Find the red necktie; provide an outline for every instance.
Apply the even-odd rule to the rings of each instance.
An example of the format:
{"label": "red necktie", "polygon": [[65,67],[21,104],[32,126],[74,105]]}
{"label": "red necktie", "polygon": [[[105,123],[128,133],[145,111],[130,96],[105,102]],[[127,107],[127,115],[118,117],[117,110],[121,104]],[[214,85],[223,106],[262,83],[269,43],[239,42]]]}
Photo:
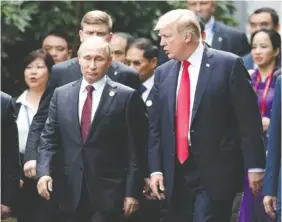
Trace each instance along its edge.
{"label": "red necktie", "polygon": [[81,122],[81,132],[83,141],[84,143],[88,135],[90,129],[91,123],[92,104],[92,92],[94,89],[95,88],[91,85],[89,85],[86,87],[87,93],[87,97],[84,104],[82,111]]}
{"label": "red necktie", "polygon": [[190,64],[188,61],[184,61],[183,64],[183,70],[181,79],[177,98],[176,123],[176,147],[177,157],[180,163],[183,164],[188,157],[189,156],[188,137],[189,124],[190,110],[190,80],[189,75],[188,68]]}

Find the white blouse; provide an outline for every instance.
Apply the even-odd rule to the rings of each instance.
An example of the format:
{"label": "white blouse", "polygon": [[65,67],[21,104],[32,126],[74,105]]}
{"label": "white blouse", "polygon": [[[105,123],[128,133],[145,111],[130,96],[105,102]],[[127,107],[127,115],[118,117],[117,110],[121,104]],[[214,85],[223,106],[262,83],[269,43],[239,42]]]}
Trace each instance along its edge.
{"label": "white blouse", "polygon": [[17,100],[16,103],[20,103],[21,105],[18,115],[17,120],[18,133],[19,137],[19,147],[20,153],[24,154],[29,130],[33,118],[37,111],[37,109],[32,108],[32,106],[28,103],[26,98],[28,90],[27,92],[27,90],[23,92]]}

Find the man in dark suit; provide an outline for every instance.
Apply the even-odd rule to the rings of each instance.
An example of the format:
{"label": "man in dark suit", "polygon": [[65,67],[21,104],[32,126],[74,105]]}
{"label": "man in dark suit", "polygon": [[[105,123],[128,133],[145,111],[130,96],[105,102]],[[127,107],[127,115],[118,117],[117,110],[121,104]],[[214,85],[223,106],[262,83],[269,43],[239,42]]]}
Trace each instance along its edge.
{"label": "man in dark suit", "polygon": [[[25,175],[30,178],[35,177],[36,159],[36,152],[39,144],[38,144],[42,130],[46,121],[48,113],[48,109],[54,90],[58,87],[79,79],[81,78],[81,73],[79,64],[77,58],[76,58],[60,63],[54,66],[51,73],[47,88],[42,97],[40,103],[39,108],[31,124],[27,141],[25,156],[25,163],[24,167]],[[90,11],[83,16],[81,23],[81,29],[79,32],[80,38],[82,42],[90,36],[95,35],[103,37],[109,41],[111,37],[112,22],[111,18],[107,13],[100,11]],[[123,84],[135,89],[139,89],[140,82],[138,77],[138,73],[134,70],[117,61],[113,61],[107,72],[107,74],[112,80]]]}
{"label": "man in dark suit", "polygon": [[112,81],[105,75],[106,71],[110,66],[112,59],[109,44],[105,39],[98,37],[90,37],[81,44],[78,53],[78,58],[83,78],[79,80],[56,89],[51,100],[47,122],[41,136],[41,144],[38,150],[37,178],[39,178],[38,185],[38,193],[48,200],[52,191],[52,163],[55,159],[59,165],[60,176],[54,189],[59,189],[59,204],[64,220],[74,222],[118,222],[122,212],[127,216],[135,212],[138,206],[138,199],[142,193],[143,177],[141,163],[147,140],[148,123],[145,106],[137,91],[131,88]]}
{"label": "man in dark suit", "polygon": [[[268,7],[264,7],[256,10],[254,12],[250,17],[249,19],[250,33],[251,35],[255,32],[263,28],[272,29],[276,30],[278,32],[280,28],[279,21],[279,17],[277,13],[274,9]],[[251,53],[249,53],[243,57],[243,61],[245,66],[248,70],[251,70],[255,68]]]}
{"label": "man in dark suit", "polygon": [[216,2],[212,0],[207,1],[197,0],[188,0],[188,8],[198,14],[203,18],[205,23],[206,41],[212,48],[229,52],[231,52],[237,55],[242,56],[246,55],[250,51],[250,47],[246,36],[244,33],[222,23],[216,21],[213,15],[215,11],[216,6]]}
{"label": "man in dark suit", "polygon": [[149,120],[150,124],[149,143],[148,151],[149,155],[149,165],[151,176],[151,188],[155,196],[160,199],[166,199],[169,208],[163,220],[182,222],[226,222],[230,220],[233,200],[236,193],[243,188],[244,176],[244,168],[248,173],[249,184],[254,193],[258,192],[263,181],[265,162],[265,157],[261,119],[255,94],[249,82],[249,75],[242,63],[241,59],[233,54],[212,49],[204,46],[200,40],[200,28],[193,12],[186,10],[173,10],[162,16],[154,29],[159,31],[161,38],[161,44],[171,60],[156,69],[153,91],[153,111]]}
{"label": "man in dark suit", "polygon": [[[153,103],[152,100],[152,89],[154,82],[154,72],[157,66],[158,62],[158,47],[154,46],[151,40],[144,38],[140,38],[135,40],[132,44],[130,44],[126,54],[126,64],[134,69],[138,72],[141,83],[139,90],[141,96],[146,105],[149,119],[152,108]],[[145,186],[144,191],[144,195],[140,204],[140,209],[133,217],[130,221],[139,222],[156,222],[160,220],[159,209],[159,201],[152,200],[150,186],[149,188],[150,178],[147,161],[145,163],[146,170]],[[144,159],[147,160],[147,153],[146,151],[145,155],[146,155]]]}
{"label": "man in dark suit", "polygon": [[277,79],[275,89],[275,94],[273,102],[271,119],[270,130],[270,136],[268,142],[268,153],[266,166],[265,181],[263,189],[263,194],[265,195],[264,200],[264,204],[266,212],[273,218],[276,216],[278,222],[281,221],[281,69],[279,69],[280,75]]}
{"label": "man in dark suit", "polygon": [[20,172],[21,172],[19,156],[18,135],[18,131],[15,119],[14,111],[12,103],[12,98],[7,94],[1,91],[1,128],[2,126],[1,135],[1,217],[4,218],[10,215],[14,199],[19,189],[20,185]]}

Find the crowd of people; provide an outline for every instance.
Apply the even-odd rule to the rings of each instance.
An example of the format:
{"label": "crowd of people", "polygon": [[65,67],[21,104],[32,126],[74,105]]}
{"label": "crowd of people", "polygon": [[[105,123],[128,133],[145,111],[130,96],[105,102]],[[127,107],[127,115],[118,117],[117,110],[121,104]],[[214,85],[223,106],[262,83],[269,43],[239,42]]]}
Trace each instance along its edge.
{"label": "crowd of people", "polygon": [[154,29],[160,35],[160,45],[156,45],[149,39],[141,37],[135,39],[130,33],[118,32],[112,33],[113,21],[108,13],[97,10],[89,11],[83,16],[79,33],[81,44],[75,58],[71,58],[72,51],[67,35],[56,30],[45,35],[42,41],[42,48],[29,53],[24,61],[23,80],[27,88],[15,99],[1,91],[1,218],[16,217],[18,222],[193,222],[256,222],[281,221],[281,37],[279,33],[279,18],[276,10],[266,7],[256,10],[249,18],[251,38],[249,42],[245,33],[216,21],[215,15],[216,1],[187,0],[188,8],[169,11],[160,17]]}

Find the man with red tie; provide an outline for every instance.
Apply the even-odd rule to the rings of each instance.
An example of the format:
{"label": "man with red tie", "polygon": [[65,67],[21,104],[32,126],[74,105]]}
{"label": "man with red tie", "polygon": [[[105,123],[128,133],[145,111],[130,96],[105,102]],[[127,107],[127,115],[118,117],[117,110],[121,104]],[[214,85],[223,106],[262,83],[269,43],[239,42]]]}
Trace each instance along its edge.
{"label": "man with red tie", "polygon": [[[137,91],[124,85],[112,81],[105,74],[111,63],[112,59],[109,44],[106,40],[100,37],[90,37],[81,44],[78,53],[78,59],[83,77],[79,80],[58,88],[55,91],[50,105],[48,118],[41,136],[41,144],[38,150],[37,176],[39,180],[37,186],[39,194],[49,201],[52,192],[57,191],[62,221],[71,222],[118,222],[122,214],[127,216],[135,212],[138,207],[138,198],[142,195],[143,181],[142,157],[147,143],[148,121],[146,115],[145,106]],[[52,169],[54,161],[57,168],[59,176],[55,178],[53,188]]]}
{"label": "man with red tie", "polygon": [[263,182],[265,159],[262,128],[256,96],[249,82],[249,75],[240,58],[233,54],[205,47],[201,42],[200,28],[195,15],[192,11],[179,9],[168,12],[160,18],[155,28],[159,32],[161,39],[161,45],[171,60],[156,69],[152,100],[154,104],[150,120],[149,145],[148,149],[151,180],[150,186],[156,198],[166,200],[167,206],[163,216],[163,221],[190,222],[226,222],[230,221],[233,200],[237,192],[243,188],[244,170],[248,171],[250,186],[254,193],[258,192]]}

